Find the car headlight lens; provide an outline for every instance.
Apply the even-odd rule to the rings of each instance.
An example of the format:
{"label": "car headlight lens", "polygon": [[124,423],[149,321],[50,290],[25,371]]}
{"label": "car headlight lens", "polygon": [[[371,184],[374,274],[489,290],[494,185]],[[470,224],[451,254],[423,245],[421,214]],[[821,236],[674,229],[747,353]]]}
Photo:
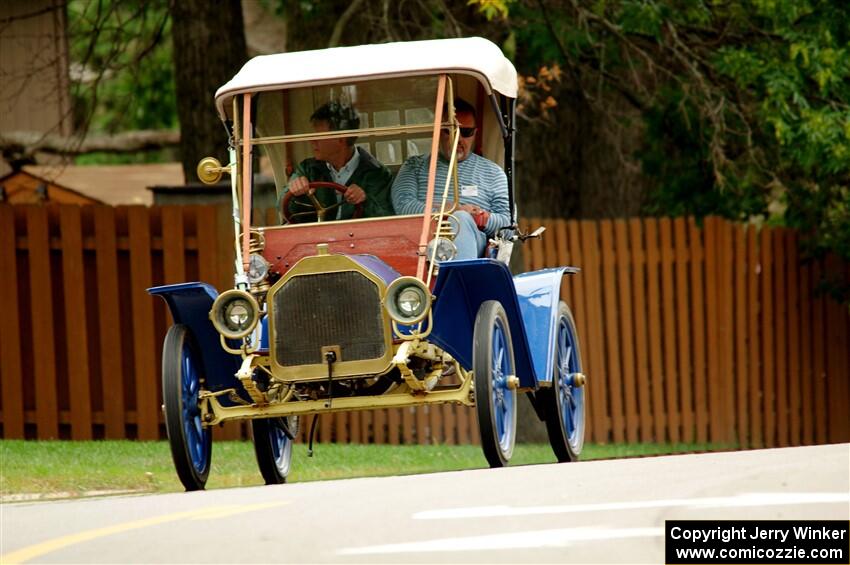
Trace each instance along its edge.
{"label": "car headlight lens", "polygon": [[392,282],[387,289],[385,304],[390,317],[398,323],[408,325],[417,323],[426,317],[431,305],[431,295],[424,283],[417,278],[408,276],[399,278]]}
{"label": "car headlight lens", "polygon": [[243,338],[251,333],[257,324],[259,317],[259,306],[255,298],[246,291],[235,289],[230,289],[217,297],[210,312],[210,318],[216,330],[226,338],[235,339]]}
{"label": "car headlight lens", "polygon": [[228,328],[234,331],[241,331],[246,328],[250,319],[250,306],[246,300],[237,299],[227,304],[226,307],[224,319]]}
{"label": "car headlight lens", "polygon": [[414,287],[407,287],[398,294],[397,304],[401,312],[408,317],[414,317],[421,313],[423,301],[422,293],[421,289]]}
{"label": "car headlight lens", "polygon": [[[433,256],[435,258],[435,262],[438,263],[445,261],[452,261],[457,255],[457,247],[450,239],[439,237],[441,238],[435,238],[430,241],[426,249],[426,257],[429,262]],[[436,257],[434,254],[436,247]]]}

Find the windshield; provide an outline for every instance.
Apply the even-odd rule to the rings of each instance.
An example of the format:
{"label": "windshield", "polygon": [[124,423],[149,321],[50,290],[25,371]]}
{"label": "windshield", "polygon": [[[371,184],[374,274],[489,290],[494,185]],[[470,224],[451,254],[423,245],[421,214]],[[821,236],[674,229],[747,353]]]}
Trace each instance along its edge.
{"label": "windshield", "polygon": [[371,156],[393,174],[409,156],[428,154],[430,150],[437,84],[437,77],[417,77],[413,78],[371,81],[340,85],[319,86],[282,91],[260,93],[255,99],[255,143],[260,145],[261,169],[272,177],[278,199],[284,191],[291,177],[305,161],[329,156],[342,158],[346,154],[344,145],[339,152],[333,146],[323,153],[322,141],[292,140],[285,142],[273,140],[278,137],[306,136],[328,130],[358,130],[358,134],[344,137],[347,143],[361,150],[360,157]]}
{"label": "windshield", "polygon": [[[254,156],[259,159],[259,167],[254,167],[254,207],[275,208],[279,211],[293,180],[300,176],[309,180],[361,186],[362,175],[370,163],[381,169],[380,177],[393,179],[410,158],[425,158],[431,150],[439,76],[418,76],[315,86],[257,93],[251,98]],[[494,113],[478,82],[472,76],[454,75],[449,77],[455,95],[472,103],[477,111],[477,132],[472,150],[503,167],[504,149],[498,115]],[[397,213],[383,198],[382,190],[373,183],[363,189],[379,194],[358,217],[379,217]],[[292,213],[307,212],[312,200],[302,193],[296,204],[290,206]],[[322,203],[330,205],[341,197],[333,195],[333,189],[323,188],[318,193]],[[354,210],[348,209],[334,217],[330,211],[324,221],[354,218]],[[280,222],[297,223],[315,221],[317,216],[306,214],[293,220],[280,217]],[[359,172],[352,179],[345,168],[346,164]],[[369,180],[376,181],[372,173]]]}

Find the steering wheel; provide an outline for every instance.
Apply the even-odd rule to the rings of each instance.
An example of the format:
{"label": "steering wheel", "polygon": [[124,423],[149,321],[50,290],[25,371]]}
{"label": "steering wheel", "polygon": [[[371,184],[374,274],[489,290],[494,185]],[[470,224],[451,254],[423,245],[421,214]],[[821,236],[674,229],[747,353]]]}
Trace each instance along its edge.
{"label": "steering wheel", "polygon": [[[328,221],[331,211],[335,217],[336,210],[344,203],[344,199],[328,207],[323,206],[312,192],[307,192],[306,195],[310,200],[309,204],[299,200],[294,201],[294,205],[310,209],[300,212],[290,212],[290,205],[294,196],[291,192],[287,192],[282,202],[282,214],[286,223],[298,223],[298,219],[315,214],[317,222]],[[334,182],[318,181],[313,181],[308,184],[311,190],[326,188],[334,189],[336,192],[345,193],[349,187]],[[352,218],[360,218],[363,214],[363,203],[356,204]]]}

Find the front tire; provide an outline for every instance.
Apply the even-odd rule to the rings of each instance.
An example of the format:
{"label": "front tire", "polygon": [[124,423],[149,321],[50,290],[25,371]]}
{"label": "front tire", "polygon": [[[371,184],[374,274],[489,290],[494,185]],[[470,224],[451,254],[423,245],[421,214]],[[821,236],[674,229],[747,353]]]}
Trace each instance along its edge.
{"label": "front tire", "polygon": [[576,383],[576,375],[582,375],[582,365],[578,339],[573,317],[567,305],[561,300],[559,307],[556,331],[556,340],[553,364],[554,370],[552,388],[544,391],[543,397],[547,430],[550,444],[559,462],[568,462],[577,461],[583,447],[585,431],[585,384]]}
{"label": "front tire", "polygon": [[258,419],[252,420],[252,428],[255,453],[259,469],[267,485],[285,483],[290,470],[292,451],[293,438],[297,433],[297,417]]}
{"label": "front tire", "polygon": [[168,331],[164,341],[162,360],[162,378],[166,428],[173,460],[179,479],[187,491],[203,490],[209,474],[211,459],[212,436],[210,428],[202,426],[199,398],[203,373],[203,366],[193,335],[186,325],[175,324]]}
{"label": "front tire", "polygon": [[482,448],[486,458],[491,467],[502,467],[508,464],[513,452],[516,436],[516,421],[517,413],[516,390],[508,388],[508,377],[514,374],[514,359],[509,325],[504,309],[498,301],[487,301],[481,305],[476,318],[473,341],[473,366],[475,397]]}

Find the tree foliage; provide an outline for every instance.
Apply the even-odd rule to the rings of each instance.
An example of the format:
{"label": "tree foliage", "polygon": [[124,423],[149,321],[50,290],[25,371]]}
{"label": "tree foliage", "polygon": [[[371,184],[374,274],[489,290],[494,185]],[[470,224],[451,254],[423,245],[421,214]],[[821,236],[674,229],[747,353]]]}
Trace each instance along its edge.
{"label": "tree foliage", "polygon": [[[246,58],[244,31],[240,0],[200,1],[147,0],[129,3],[116,0],[72,0],[67,7],[69,40],[76,130],[81,140],[88,134],[99,135],[141,130],[191,130],[192,136],[179,136],[180,153],[187,179],[194,178],[194,169],[199,156],[216,153],[222,159],[221,129],[211,103],[213,91],[237,71]],[[147,153],[114,156],[88,155],[82,161],[117,161],[158,160],[162,155]],[[176,138],[165,131],[156,138],[165,145]],[[197,100],[209,100],[209,105],[198,105]],[[170,161],[176,157],[172,152],[166,156]],[[67,154],[79,153],[71,147]]]}
{"label": "tree foliage", "polygon": [[812,235],[813,250],[833,249],[850,258],[850,158],[850,52],[850,4],[839,0],[530,0],[500,2],[496,9],[510,12],[504,42],[516,46],[516,58],[527,66],[559,62],[583,99],[598,115],[609,115],[612,96],[626,101],[643,123],[643,143],[635,156],[652,185],[642,207],[646,213],[719,215],[740,220],[758,217],[805,230]]}
{"label": "tree foliage", "polygon": [[424,0],[395,2],[371,0],[260,0],[268,9],[288,22],[287,50],[294,51],[338,46],[481,35],[488,36],[490,31],[499,27],[499,22],[491,24],[486,17],[507,13],[502,3],[489,0]]}
{"label": "tree foliage", "polygon": [[[72,0],[67,4],[69,50],[72,73],[72,93],[74,104],[74,128],[81,138],[90,132],[95,135],[138,130],[176,130],[178,126],[171,45],[171,24],[168,0],[151,0],[129,3],[112,0]],[[156,154],[122,155],[119,160],[156,160]],[[102,163],[104,156],[94,158]]]}

